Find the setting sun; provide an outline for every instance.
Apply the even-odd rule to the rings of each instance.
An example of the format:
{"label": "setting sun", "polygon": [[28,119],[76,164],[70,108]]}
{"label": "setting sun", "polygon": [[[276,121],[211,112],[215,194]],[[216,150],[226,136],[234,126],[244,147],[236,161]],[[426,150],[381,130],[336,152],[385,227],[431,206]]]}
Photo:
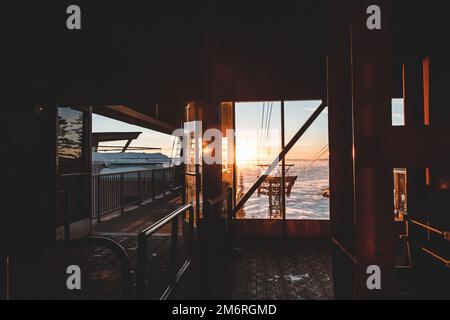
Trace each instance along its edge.
{"label": "setting sun", "polygon": [[237,140],[236,151],[236,161],[238,165],[241,164],[245,164],[249,162],[255,161],[257,158],[257,153],[256,142],[242,139],[243,140]]}

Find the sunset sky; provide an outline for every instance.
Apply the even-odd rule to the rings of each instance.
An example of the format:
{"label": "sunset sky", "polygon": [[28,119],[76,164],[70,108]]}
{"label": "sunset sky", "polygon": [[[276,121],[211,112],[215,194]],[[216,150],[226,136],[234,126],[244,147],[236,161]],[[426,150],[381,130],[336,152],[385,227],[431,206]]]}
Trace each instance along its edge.
{"label": "sunset sky", "polygon": [[[133,147],[144,147],[163,148],[160,152],[169,156],[171,155],[171,152],[174,138],[170,135],[164,134],[151,130],[112,119],[98,115],[93,114],[93,132],[142,132],[138,139],[132,142],[130,146]],[[100,145],[124,145],[125,141],[121,142],[103,143]]]}
{"label": "sunset sky", "polygon": [[[236,103],[236,119],[237,137],[236,146],[238,163],[258,161],[265,162],[269,162],[274,159],[281,148],[281,102],[247,102],[243,103]],[[310,159],[321,149],[328,144],[328,113],[326,108],[315,122],[297,143],[287,156],[288,159]],[[322,101],[285,101],[285,143],[287,144],[295,134],[317,108]],[[269,134],[265,133],[261,133],[261,126],[263,111],[265,109],[265,128],[269,127]],[[267,120],[267,110],[268,106],[272,110],[270,120]],[[323,158],[328,158],[326,153]]]}
{"label": "sunset sky", "polygon": [[[270,162],[281,149],[280,139],[281,135],[281,102],[236,102],[236,146],[238,163],[246,163],[255,161]],[[151,147],[162,148],[161,152],[169,156],[171,155],[173,140],[172,136],[93,114],[93,132],[100,132],[117,131],[121,132],[134,131],[142,131],[141,136],[130,146]],[[286,159],[311,159],[324,147],[328,145],[328,112],[326,108],[305,134],[289,153]],[[321,101],[285,101],[285,116],[286,144],[290,140],[319,105]],[[392,103],[392,109],[393,125],[404,125],[403,99],[394,99]],[[263,108],[265,112],[263,129],[269,127],[269,131],[261,131]],[[268,118],[270,105],[272,110],[270,120]],[[114,142],[109,145],[121,145],[124,143]],[[327,158],[329,153],[325,152],[321,158]]]}

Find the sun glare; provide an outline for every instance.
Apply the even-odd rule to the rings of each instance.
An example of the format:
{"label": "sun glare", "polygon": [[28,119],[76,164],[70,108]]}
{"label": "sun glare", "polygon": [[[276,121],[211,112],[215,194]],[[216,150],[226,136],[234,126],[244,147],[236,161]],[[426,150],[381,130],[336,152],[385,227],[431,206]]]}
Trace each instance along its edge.
{"label": "sun glare", "polygon": [[241,165],[246,164],[255,160],[256,160],[257,152],[255,144],[248,140],[241,139],[243,140],[238,140],[236,147],[236,161],[238,165]]}

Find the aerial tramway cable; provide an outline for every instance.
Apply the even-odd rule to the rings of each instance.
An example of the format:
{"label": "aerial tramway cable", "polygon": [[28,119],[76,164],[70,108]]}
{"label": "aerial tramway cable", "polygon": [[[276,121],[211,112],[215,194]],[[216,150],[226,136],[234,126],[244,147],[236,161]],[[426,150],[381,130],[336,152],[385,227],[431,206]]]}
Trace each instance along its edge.
{"label": "aerial tramway cable", "polygon": [[258,136],[258,142],[257,146],[258,150],[257,149],[258,159],[258,164],[259,164],[261,160],[260,157],[262,146],[262,140],[263,142],[262,135],[263,130],[264,132],[265,114],[265,102],[263,102],[263,107],[261,121],[260,129],[260,133]]}
{"label": "aerial tramway cable", "polygon": [[272,113],[273,109],[273,102],[271,102],[270,105],[270,113],[269,113],[267,121],[268,121],[266,129],[266,141],[265,139],[266,144],[268,143],[269,133],[270,126],[271,122]]}
{"label": "aerial tramway cable", "polygon": [[311,162],[307,165],[300,169],[295,175],[296,176],[298,176],[309,168],[318,161],[319,161],[322,156],[327,152],[328,152],[328,144],[319,150],[319,151],[313,158]]}

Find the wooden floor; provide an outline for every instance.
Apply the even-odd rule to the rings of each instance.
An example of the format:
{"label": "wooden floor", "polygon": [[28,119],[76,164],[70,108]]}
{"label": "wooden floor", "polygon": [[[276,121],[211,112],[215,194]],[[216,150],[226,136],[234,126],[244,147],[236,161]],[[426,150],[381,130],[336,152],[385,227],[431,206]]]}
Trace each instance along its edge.
{"label": "wooden floor", "polygon": [[[201,298],[236,300],[325,300],[334,298],[330,251],[326,243],[306,242],[295,244],[277,243],[275,244],[264,242],[243,245],[239,248],[213,256],[211,263],[211,279],[207,295],[198,290],[199,286],[193,285],[200,271],[195,270],[184,279],[175,293],[172,299],[192,299]],[[194,269],[200,267],[194,265]]]}
{"label": "wooden floor", "polygon": [[231,279],[230,298],[234,299],[263,300],[301,300],[306,299],[321,300],[333,298],[333,291],[331,265],[331,259],[327,248],[323,245],[309,245],[305,243],[304,245],[286,247],[282,245],[266,246],[259,246],[255,245],[244,247],[243,254],[228,263],[228,267]]}

